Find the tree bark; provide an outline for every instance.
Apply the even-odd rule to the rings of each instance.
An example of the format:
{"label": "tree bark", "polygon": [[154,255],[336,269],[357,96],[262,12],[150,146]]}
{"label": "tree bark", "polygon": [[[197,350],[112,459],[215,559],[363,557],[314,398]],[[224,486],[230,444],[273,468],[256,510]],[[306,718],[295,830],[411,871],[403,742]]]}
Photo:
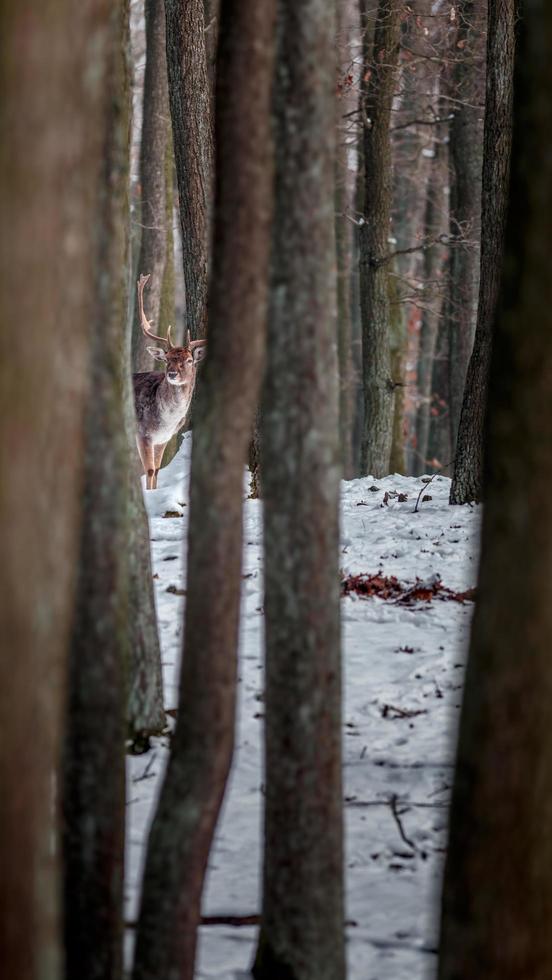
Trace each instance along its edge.
{"label": "tree bark", "polygon": [[269,255],[272,184],[272,161],[269,107],[272,77],[273,19],[268,4],[259,5],[253,0],[223,0],[217,66],[217,176],[213,270],[210,294],[209,349],[197,405],[192,461],[186,626],[178,718],[169,764],[149,838],[137,939],[133,980],[192,979],[204,873],[233,752],[239,610],[241,581],[243,472],[263,368]]}
{"label": "tree bark", "polygon": [[449,417],[451,446],[453,455],[455,450],[467,370],[472,350],[476,323],[479,282],[479,243],[481,231],[482,123],[484,98],[484,21],[482,0],[460,0],[456,9],[458,26],[455,45],[452,54],[455,60],[450,91],[452,114],[449,133],[450,184],[450,239],[451,243],[449,291],[445,313],[447,319],[449,336],[449,386],[450,392]]}
{"label": "tree bark", "polygon": [[[417,369],[417,384],[419,403],[416,415],[416,447],[414,475],[425,474],[434,464],[429,452],[430,427],[432,411],[439,411],[440,406],[434,404],[433,376],[439,330],[442,317],[444,286],[446,282],[447,256],[446,245],[434,244],[424,252],[423,273],[424,294],[424,308],[422,312]],[[448,139],[447,104],[442,100],[438,100],[439,121],[435,129],[431,167],[427,186],[424,222],[424,238],[428,241],[433,241],[446,234],[448,226],[444,193],[448,177],[448,158],[447,143]],[[443,72],[437,83],[440,89]],[[442,458],[442,462],[449,462],[450,454],[446,459]]]}
{"label": "tree bark", "polygon": [[360,294],[363,329],[363,369],[365,408],[365,418],[361,457],[361,473],[380,477],[389,473],[393,426],[394,394],[390,362],[388,269],[384,258],[388,255],[392,194],[391,153],[389,128],[397,71],[402,3],[398,0],[379,0],[372,56],[367,52],[365,43],[365,63],[364,78],[368,78],[362,95],[364,126],[364,222],[359,230],[360,262]]}
{"label": "tree bark", "polygon": [[512,133],[513,78],[516,6],[515,0],[490,0],[488,9],[487,84],[483,156],[481,262],[478,315],[474,347],[469,366],[460,421],[450,502],[454,504],[481,501],[483,490],[483,451],[487,393],[492,341],[492,332],[499,289],[508,198],[510,157]]}
{"label": "tree bark", "polygon": [[340,475],[335,307],[335,270],[333,201],[335,137],[335,34],[334,9],[322,0],[280,0],[277,33],[278,52],[274,108],[276,143],[276,204],[268,349],[269,360],[262,418],[262,438],[266,565],[265,605],[266,623],[266,793],[262,923],[253,974],[257,980],[286,976],[287,980],[340,980],[345,976],[342,846],[342,809],[340,715],[341,684],[338,555],[338,492]]}
{"label": "tree bark", "polygon": [[207,319],[208,256],[209,220],[211,208],[213,143],[212,134],[210,85],[207,73],[203,0],[165,0],[168,80],[171,117],[179,199],[179,211],[181,228],[183,267],[186,297],[186,324],[193,338],[205,335]]}
{"label": "tree bark", "polygon": [[[167,191],[166,154],[169,137],[169,114],[167,74],[165,13],[163,0],[145,0],[146,55],[143,100],[143,115],[140,162],[141,208],[141,242],[138,263],[138,274],[151,274],[150,285],[145,300],[146,314],[156,326],[156,333],[168,325],[160,322],[161,304],[168,243],[168,231],[172,235],[172,215],[168,218],[166,204]],[[148,342],[142,332],[137,304],[134,304],[133,371],[147,371],[152,369],[152,358],[146,349]]]}
{"label": "tree bark", "polygon": [[518,980],[522,977],[545,980],[552,975],[552,947],[548,931],[552,915],[552,740],[550,732],[552,607],[549,586],[552,563],[552,402],[552,282],[549,259],[550,217],[552,210],[552,105],[548,95],[552,86],[552,8],[542,0],[526,0],[519,28],[514,89],[514,132],[505,259],[491,363],[486,486],[481,563],[462,714],[443,899],[439,977],[443,980]]}
{"label": "tree bark", "polygon": [[19,980],[61,980],[61,971],[57,804],[53,788],[58,769],[66,659],[74,594],[74,567],[78,551],[83,453],[82,420],[88,386],[89,322],[92,286],[89,264],[96,224],[95,201],[102,152],[104,35],[110,5],[102,0],[39,2],[31,0],[7,1],[0,6],[1,95],[0,138],[1,269],[0,383],[0,521],[2,560],[0,567],[0,612],[3,654],[0,660],[0,784],[3,788],[0,815],[0,960],[4,976]]}
{"label": "tree bark", "polygon": [[108,56],[104,100],[102,176],[97,202],[96,238],[91,254],[91,274],[95,295],[92,315],[91,394],[85,416],[84,516],[70,657],[63,776],[64,934],[67,980],[119,980],[122,967],[122,916],[125,798],[125,672],[129,657],[128,600],[128,500],[129,454],[123,404],[124,375],[128,369],[126,356],[129,124],[129,90],[126,51],[128,40],[127,4],[123,0],[111,6],[107,36]]}

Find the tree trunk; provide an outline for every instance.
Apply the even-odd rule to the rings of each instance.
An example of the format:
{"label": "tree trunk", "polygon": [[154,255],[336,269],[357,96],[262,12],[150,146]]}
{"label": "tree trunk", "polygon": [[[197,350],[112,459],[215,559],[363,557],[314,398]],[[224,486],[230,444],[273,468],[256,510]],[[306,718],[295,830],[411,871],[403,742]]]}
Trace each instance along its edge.
{"label": "tree trunk", "polygon": [[479,282],[479,244],[481,228],[482,121],[484,97],[484,40],[482,0],[460,0],[456,9],[458,28],[452,56],[455,60],[450,95],[452,110],[449,145],[450,165],[450,237],[451,243],[449,291],[446,308],[449,337],[450,402],[449,407],[450,438],[453,455],[455,450],[467,370],[472,349],[476,323]]}
{"label": "tree trunk", "polygon": [[[420,338],[417,366],[417,385],[419,402],[416,417],[416,447],[414,475],[425,474],[433,465],[429,451],[431,411],[439,411],[440,406],[433,404],[434,391],[432,383],[439,331],[442,316],[444,287],[446,280],[446,245],[435,244],[425,250],[423,266],[424,306],[421,319]],[[447,105],[443,100],[439,100],[439,121],[436,125],[430,173],[427,186],[424,225],[424,237],[426,241],[434,241],[441,235],[445,235],[447,230],[447,220],[445,200],[445,189],[447,185],[448,158],[447,143],[448,136]],[[438,83],[440,89],[442,75]]]}
{"label": "tree trunk", "polygon": [[239,610],[241,579],[243,472],[263,368],[270,237],[272,178],[269,106],[272,76],[273,19],[266,3],[261,6],[253,0],[223,0],[217,66],[217,176],[213,270],[210,294],[209,350],[198,398],[192,461],[186,626],[178,718],[171,755],[149,839],[137,939],[134,980],[192,979],[204,873],[233,752]]}
{"label": "tree trunk", "polygon": [[[168,230],[172,234],[172,214],[168,229],[166,208],[166,151],[169,134],[169,116],[166,47],[165,13],[163,0],[145,0],[146,58],[145,67],[140,165],[141,203],[141,241],[137,274],[151,274],[151,279],[145,302],[146,314],[156,326],[156,333],[164,326],[160,323],[161,301],[167,253]],[[142,332],[138,305],[134,303],[133,360],[133,371],[152,371],[152,358],[146,349],[148,342]]]}
{"label": "tree trunk", "polygon": [[487,86],[483,157],[481,267],[478,315],[474,347],[469,366],[463,401],[450,502],[454,504],[481,501],[483,488],[483,450],[487,392],[494,318],[499,288],[507,208],[511,143],[516,4],[515,0],[490,0],[488,11]]}
{"label": "tree trunk", "polygon": [[179,200],[184,280],[186,296],[186,324],[193,338],[205,335],[207,318],[208,253],[208,231],[211,206],[213,141],[212,136],[210,88],[207,71],[206,59],[203,0],[165,0],[168,80]]}
{"label": "tree trunk", "polygon": [[[335,188],[335,229],[337,276],[337,333],[339,372],[339,422],[343,475],[345,479],[351,479],[354,473],[353,462],[353,442],[355,375],[353,363],[351,295],[352,232],[353,226],[348,219],[350,208],[348,181],[348,157],[350,152],[342,117],[352,102],[347,96],[349,87],[345,78],[338,89],[340,97],[337,103],[337,134]],[[339,70],[342,75],[350,59],[345,33],[344,10],[337,4],[337,53]]]}
{"label": "tree trunk", "polygon": [[96,240],[91,251],[90,272],[95,292],[92,322],[91,394],[85,416],[85,463],[83,501],[84,513],[70,660],[66,734],[64,748],[63,825],[66,977],[70,980],[119,980],[122,966],[122,916],[125,798],[124,740],[125,736],[125,671],[129,656],[128,603],[128,496],[129,456],[122,395],[127,367],[125,335],[127,296],[129,92],[126,50],[128,39],[127,4],[123,0],[111,6],[107,43],[109,47],[104,103],[102,177],[97,202]]}
{"label": "tree trunk", "polygon": [[552,292],[549,257],[550,217],[552,210],[552,104],[548,95],[552,87],[552,8],[542,0],[525,0],[518,36],[514,90],[514,134],[505,257],[491,363],[482,556],[461,723],[443,900],[439,978],[443,980],[521,980],[547,980],[552,974],[552,947],[549,934],[552,917],[552,739],[550,730],[552,606],[549,587],[552,550]]}
{"label": "tree trunk", "polygon": [[364,221],[359,231],[360,259],[360,293],[363,329],[363,369],[365,408],[365,419],[361,458],[361,473],[381,477],[389,472],[393,428],[394,394],[390,363],[388,270],[385,258],[389,252],[389,243],[392,192],[391,151],[389,129],[397,70],[402,5],[401,0],[379,0],[372,56],[368,55],[365,42],[365,90],[362,94],[364,126]]}
{"label": "tree trunk", "polygon": [[392,438],[389,465],[389,472],[404,474],[406,470],[405,443],[405,368],[407,353],[407,327],[404,307],[401,301],[393,264],[388,277],[390,370],[394,391]]}
{"label": "tree trunk", "polygon": [[341,686],[338,554],[338,504],[339,474],[337,363],[335,347],[335,270],[333,199],[335,135],[335,28],[333,7],[322,0],[281,0],[277,32],[278,54],[275,90],[276,198],[267,381],[263,407],[263,479],[266,561],[266,793],[262,923],[253,974],[259,980],[342,980],[345,974],[342,845],[342,809],[340,717]]}
{"label": "tree trunk", "polygon": [[12,980],[61,980],[57,810],[53,783],[58,771],[66,658],[74,594],[74,574],[81,516],[82,420],[88,385],[89,324],[92,284],[89,267],[96,221],[95,200],[102,151],[104,47],[102,40],[110,6],[101,0],[42,2],[8,0],[0,6],[1,91],[0,136],[1,267],[0,388],[0,523],[2,546],[0,573],[0,613],[3,653],[0,659],[0,783],[2,790],[0,809],[0,961],[4,975]]}

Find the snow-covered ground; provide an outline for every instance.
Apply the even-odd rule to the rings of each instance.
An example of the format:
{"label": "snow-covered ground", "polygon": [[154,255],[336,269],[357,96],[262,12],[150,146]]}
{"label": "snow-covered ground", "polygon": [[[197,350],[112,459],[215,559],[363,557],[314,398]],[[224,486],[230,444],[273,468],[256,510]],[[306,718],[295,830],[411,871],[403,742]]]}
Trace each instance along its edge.
{"label": "snow-covered ground", "polygon": [[[472,604],[436,599],[407,607],[376,598],[345,597],[342,602],[344,683],[343,742],[349,980],[430,980],[436,964],[436,908],[452,774],[453,747]],[[341,568],[350,574],[383,572],[407,583],[440,576],[447,587],[461,592],[476,585],[479,508],[448,506],[449,480],[438,476],[425,488],[418,512],[414,512],[422,481],[394,475],[383,480],[355,480],[342,484]],[[259,870],[261,861],[263,680],[262,667],[262,505],[258,500],[245,501],[243,583],[237,747],[231,779],[211,858],[203,905],[204,915],[250,915],[260,912]],[[185,598],[177,593],[185,587],[184,540],[187,528],[187,489],[191,436],[186,436],[179,454],[160,475],[158,491],[147,492],[167,708],[177,706],[178,666]],[[127,918],[136,917],[140,869],[152,806],[167,755],[166,740],[159,739],[147,755],[129,758]],[[201,929],[197,978],[244,979],[255,947],[256,927],[206,926]]]}

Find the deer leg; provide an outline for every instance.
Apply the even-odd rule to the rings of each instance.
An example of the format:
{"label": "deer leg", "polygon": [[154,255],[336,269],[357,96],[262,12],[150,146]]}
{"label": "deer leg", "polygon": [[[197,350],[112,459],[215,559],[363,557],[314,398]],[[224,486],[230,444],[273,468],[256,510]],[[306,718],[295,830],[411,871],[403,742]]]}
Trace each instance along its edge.
{"label": "deer leg", "polygon": [[138,439],[137,442],[139,453],[146,478],[146,486],[147,490],[156,488],[154,454],[154,448],[152,444],[149,440],[142,439]]}
{"label": "deer leg", "polygon": [[154,446],[154,465],[155,473],[154,477],[155,481],[155,486],[157,486],[157,478],[158,474],[162,461],[163,456],[167,443],[163,444]]}

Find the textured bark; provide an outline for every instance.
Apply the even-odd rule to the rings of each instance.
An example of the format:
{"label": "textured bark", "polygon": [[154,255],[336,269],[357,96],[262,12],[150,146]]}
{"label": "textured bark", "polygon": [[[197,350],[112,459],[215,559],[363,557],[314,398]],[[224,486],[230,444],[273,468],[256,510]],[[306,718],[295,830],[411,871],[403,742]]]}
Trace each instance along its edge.
{"label": "textured bark", "polygon": [[547,980],[552,974],[550,923],[552,919],[552,742],[550,729],[552,606],[550,599],[550,570],[552,566],[552,399],[552,280],[549,261],[550,217],[552,210],[552,66],[552,8],[542,0],[526,0],[519,27],[514,90],[514,136],[505,259],[491,363],[485,511],[477,604],[472,632],[452,806],[448,859],[445,874],[439,980]]}
{"label": "textured bark", "polygon": [[[167,242],[168,232],[172,233],[172,214],[168,222],[166,206],[166,154],[169,135],[169,117],[164,0],[145,0],[146,59],[145,66],[140,164],[141,210],[141,240],[137,274],[151,274],[150,284],[144,300],[147,318],[153,321],[157,333],[161,329],[160,316],[164,274],[167,256]],[[148,342],[142,332],[138,307],[135,303],[133,341],[133,371],[152,370],[152,359],[146,348]]]}
{"label": "textured bark", "polygon": [[338,567],[338,502],[339,472],[333,191],[335,163],[334,90],[335,81],[334,10],[323,0],[283,0],[279,3],[277,68],[275,89],[276,203],[268,348],[269,360],[262,418],[262,438],[266,563],[266,793],[262,923],[253,974],[259,980],[280,977],[290,980],[341,980],[344,976],[340,711],[340,637]]}
{"label": "textured bark", "polygon": [[360,262],[360,293],[363,330],[363,367],[365,414],[361,459],[361,473],[381,477],[389,472],[393,425],[394,395],[390,361],[388,268],[384,260],[389,251],[389,241],[392,193],[391,152],[389,131],[393,96],[396,83],[402,0],[379,0],[373,50],[370,57],[365,41],[365,90],[362,94],[365,123],[363,136],[364,164],[364,222],[359,230]]}
{"label": "textured bark", "polygon": [[490,0],[488,10],[487,84],[483,159],[480,286],[476,334],[466,382],[456,451],[454,477],[451,489],[451,503],[481,502],[483,489],[483,451],[487,393],[492,341],[492,332],[499,289],[508,198],[510,156],[512,133],[513,73],[515,38],[516,0]]}
{"label": "textured bark", "polygon": [[108,60],[104,101],[102,177],[97,202],[97,236],[90,257],[90,273],[94,286],[94,303],[91,315],[91,394],[85,416],[84,518],[82,527],[76,601],[69,664],[69,680],[63,778],[64,932],[67,980],[119,980],[122,967],[122,901],[125,809],[124,724],[125,671],[129,656],[128,603],[128,490],[129,452],[124,421],[123,392],[125,372],[128,368],[126,346],[128,211],[129,93],[126,47],[128,42],[127,3],[111,4],[107,36]]}
{"label": "textured bark", "polygon": [[[419,404],[416,416],[416,451],[414,467],[414,475],[426,473],[433,465],[429,451],[429,444],[431,412],[438,412],[436,425],[440,423],[442,406],[434,403],[432,380],[439,330],[442,314],[447,251],[445,246],[436,244],[425,250],[423,263],[424,305],[421,321],[419,349],[417,363],[417,384]],[[444,192],[447,185],[448,155],[447,144],[448,124],[446,120],[447,108],[445,102],[439,102],[439,121],[433,142],[433,154],[427,188],[424,222],[424,239],[432,241],[447,233],[448,221]],[[449,457],[440,461],[449,462]]]}
{"label": "textured bark", "polygon": [[407,352],[407,331],[405,309],[401,303],[397,280],[393,275],[388,275],[390,368],[394,391],[392,437],[389,465],[389,472],[405,474],[406,470],[405,445],[405,368]]}
{"label": "textured bark", "polygon": [[270,236],[272,177],[269,109],[272,74],[273,21],[267,4],[259,5],[253,0],[223,0],[221,11],[220,43],[217,64],[217,178],[208,353],[196,413],[192,462],[186,623],[178,718],[169,764],[149,838],[134,969],[134,980],[189,980],[193,977],[197,927],[205,868],[232,757],[234,732],[238,629],[241,579],[243,473],[263,367]]}
{"label": "textured bark", "polygon": [[95,223],[95,193],[100,171],[105,27],[109,5],[101,0],[85,0],[76,7],[70,0],[13,0],[0,6],[0,200],[2,216],[0,297],[2,313],[0,332],[0,531],[3,545],[0,569],[0,611],[2,646],[0,661],[0,785],[0,962],[3,976],[19,980],[60,980],[62,973],[59,933],[59,879],[56,806],[53,775],[58,771],[65,668],[74,593],[74,567],[77,555],[81,507],[82,417],[88,387],[89,319],[92,285],[89,266]]}
{"label": "textured bark", "polygon": [[451,447],[455,450],[466,376],[475,333],[479,284],[479,245],[481,225],[482,125],[484,97],[484,21],[482,0],[460,0],[456,9],[458,27],[453,55],[456,59],[452,74],[451,97],[452,113],[449,142],[450,168],[450,236],[451,244],[449,292],[445,311],[449,334],[449,358],[450,392],[449,415]]}
{"label": "textured bark", "polygon": [[186,324],[194,339],[205,335],[207,312],[208,260],[208,231],[211,200],[213,141],[212,137],[210,89],[206,61],[203,0],[165,0],[166,16],[167,61],[169,84],[169,95],[179,199],[184,280],[186,295]]}

